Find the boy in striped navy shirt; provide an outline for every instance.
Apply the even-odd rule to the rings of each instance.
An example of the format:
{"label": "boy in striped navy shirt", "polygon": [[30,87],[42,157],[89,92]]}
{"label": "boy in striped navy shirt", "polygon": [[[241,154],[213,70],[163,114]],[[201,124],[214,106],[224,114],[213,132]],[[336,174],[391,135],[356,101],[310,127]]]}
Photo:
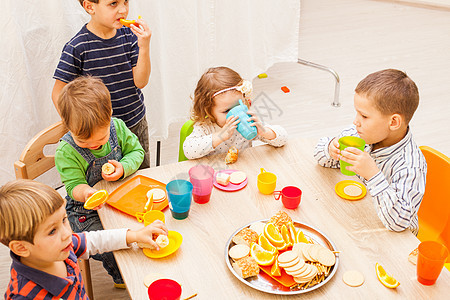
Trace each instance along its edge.
{"label": "boy in striped navy shirt", "polygon": [[0,242],[9,247],[12,260],[10,281],[5,294],[5,299],[88,299],[77,262],[78,257],[86,259],[92,254],[128,248],[131,243],[135,242],[151,244],[155,248],[159,248],[152,238],[153,234],[168,234],[165,224],[159,220],[137,231],[133,231],[126,229],[105,230],[80,233],[72,233],[65,209],[65,201],[57,191],[46,185],[32,180],[18,180],[7,183],[0,188]]}
{"label": "boy in striped navy shirt", "polygon": [[[387,69],[370,74],[359,83],[355,89],[354,102],[356,116],[353,122],[353,126],[344,130],[335,138],[323,137],[318,143],[313,154],[321,166],[336,168],[340,166],[339,159],[352,164],[346,170],[353,171],[366,184],[372,197],[378,216],[386,228],[395,231],[402,231],[409,228],[416,236],[419,230],[417,213],[425,191],[427,165],[423,155],[413,139],[409,123],[419,103],[419,94],[415,83],[402,71],[391,69]],[[338,139],[343,136],[359,136],[366,141],[365,152],[351,146],[340,152]]]}
{"label": "boy in striped navy shirt", "polygon": [[130,28],[123,27],[119,20],[127,18],[129,7],[129,0],[78,0],[84,9],[91,15],[91,19],[64,47],[57,67],[53,77],[56,79],[52,93],[52,99],[56,108],[58,96],[65,85],[80,75],[90,75],[100,77],[110,91],[113,110],[113,116],[122,119],[130,130],[137,135],[145,153],[144,160],[140,168],[150,167],[149,154],[149,141],[148,124],[146,118],[146,109],[144,103],[144,97],[141,89],[147,85],[151,71],[150,50],[151,31],[145,21],[141,19],[136,20],[137,25],[131,25]]}

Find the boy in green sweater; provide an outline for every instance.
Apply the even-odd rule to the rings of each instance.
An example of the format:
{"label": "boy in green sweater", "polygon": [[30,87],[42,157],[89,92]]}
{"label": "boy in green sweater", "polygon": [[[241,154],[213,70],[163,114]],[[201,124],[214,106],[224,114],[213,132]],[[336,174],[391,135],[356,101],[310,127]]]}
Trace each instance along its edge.
{"label": "boy in green sweater", "polygon": [[[58,100],[58,106],[62,120],[69,131],[61,140],[55,154],[55,164],[67,191],[67,200],[66,209],[71,227],[74,232],[103,230],[97,211],[101,206],[89,211],[83,207],[85,201],[96,191],[93,187],[99,180],[115,181],[126,177],[138,170],[144,158],[144,151],[137,137],[127,127],[123,121],[112,117],[112,108],[110,94],[107,88],[99,78],[89,77],[78,77],[63,88]],[[112,277],[116,287],[124,287],[122,278],[112,252],[97,254],[92,257],[103,262],[105,268]],[[107,162],[114,166],[114,171],[110,174],[102,173],[102,167]]]}

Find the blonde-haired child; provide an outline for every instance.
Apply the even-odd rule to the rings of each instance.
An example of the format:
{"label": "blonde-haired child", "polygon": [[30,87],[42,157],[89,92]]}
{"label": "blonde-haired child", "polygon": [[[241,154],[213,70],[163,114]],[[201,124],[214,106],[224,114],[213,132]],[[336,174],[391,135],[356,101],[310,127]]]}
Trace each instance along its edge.
{"label": "blonde-haired child", "polygon": [[[192,133],[186,139],[183,145],[185,156],[189,159],[194,159],[209,155],[227,152],[230,147],[234,146],[239,150],[251,147],[253,140],[247,140],[236,130],[239,120],[237,116],[226,118],[228,112],[239,103],[240,98],[249,108],[252,89],[251,82],[245,80],[235,71],[227,67],[215,67],[207,70],[201,77],[194,92],[192,114],[191,118],[194,122],[194,128]],[[287,140],[287,132],[281,126],[262,123],[258,116],[252,111],[247,112],[252,116],[248,119],[255,122],[249,126],[255,126],[257,130],[257,139],[276,147],[283,146]]]}
{"label": "blonde-haired child", "polygon": [[[137,136],[130,131],[122,120],[115,118],[111,118],[112,112],[110,94],[102,80],[94,77],[79,77],[63,87],[58,100],[58,106],[63,122],[69,131],[61,140],[55,154],[55,164],[67,191],[67,203],[66,207],[70,223],[74,232],[101,230],[103,228],[96,210],[87,210],[83,206],[88,197],[96,191],[93,186],[102,179],[109,181],[116,181],[126,177],[138,170],[144,158],[144,151],[139,142]],[[116,287],[124,287],[122,278],[114,258],[111,252],[94,255],[93,259],[102,260],[105,268],[113,278]],[[102,172],[102,166],[109,161],[116,168],[112,174],[106,174]]]}
{"label": "blonde-haired child", "polygon": [[[346,170],[353,171],[366,184],[374,202],[374,206],[381,221],[386,228],[395,231],[402,231],[408,228],[417,236],[418,230],[418,218],[417,214],[425,191],[427,165],[423,155],[413,138],[409,123],[419,103],[419,94],[416,83],[403,72],[393,69],[387,69],[370,74],[360,81],[355,89],[354,104],[356,115],[352,126],[344,130],[335,138],[325,137],[320,140],[315,149],[314,155],[320,165],[335,168],[340,167],[340,160],[350,163]],[[351,146],[340,152],[338,139],[343,136],[359,136],[366,141],[365,152]]]}
{"label": "blonde-haired child", "polygon": [[137,231],[126,229],[103,230],[92,232],[72,233],[65,208],[65,201],[57,191],[46,185],[32,180],[17,180],[6,184],[0,188],[0,242],[9,247],[12,260],[10,279],[5,295],[5,299],[88,299],[77,261],[78,258],[87,259],[91,255],[107,251],[111,251],[128,248],[132,242],[148,243],[158,249],[157,245],[152,238],[153,233],[167,235],[168,231],[164,224],[159,220]]}

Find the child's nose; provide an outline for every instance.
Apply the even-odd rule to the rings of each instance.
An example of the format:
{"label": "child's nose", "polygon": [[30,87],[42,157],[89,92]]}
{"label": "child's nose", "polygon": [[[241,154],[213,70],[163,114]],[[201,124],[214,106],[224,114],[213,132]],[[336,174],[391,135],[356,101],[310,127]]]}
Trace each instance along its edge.
{"label": "child's nose", "polygon": [[124,2],[121,6],[120,4],[119,11],[119,13],[126,13],[128,10],[128,8],[125,4]]}

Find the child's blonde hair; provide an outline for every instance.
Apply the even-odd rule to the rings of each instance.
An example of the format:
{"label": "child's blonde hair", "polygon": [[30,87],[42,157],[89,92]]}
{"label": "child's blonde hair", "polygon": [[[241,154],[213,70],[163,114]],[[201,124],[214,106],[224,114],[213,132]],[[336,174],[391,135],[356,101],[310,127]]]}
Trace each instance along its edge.
{"label": "child's blonde hair", "polygon": [[193,106],[191,115],[191,119],[195,122],[202,123],[215,123],[216,121],[212,114],[212,109],[214,105],[213,97],[216,92],[239,85],[243,80],[239,74],[233,70],[227,67],[214,67],[208,69],[201,77],[197,84],[194,94],[193,101]]}
{"label": "child's blonde hair", "polygon": [[412,119],[413,115],[419,104],[419,94],[417,86],[412,79],[407,76],[407,74],[401,71],[393,69],[386,69],[370,74],[361,81],[360,81],[355,90],[356,93],[367,98],[372,101],[380,112],[385,115],[398,113],[404,117],[406,124]]}
{"label": "child's blonde hair", "polygon": [[0,189],[0,242],[8,246],[11,241],[16,240],[26,241],[32,243],[39,224],[43,223],[47,218],[64,205],[65,201],[56,190],[44,184],[31,180],[16,180],[5,184]]}
{"label": "child's blonde hair", "polygon": [[81,76],[68,83],[62,90],[59,97],[57,105],[63,122],[67,128],[71,131],[74,136],[81,139],[87,139],[92,136],[93,132],[98,128],[107,126],[111,123],[112,109],[111,99],[109,91],[102,81],[102,80],[96,77],[88,76]]}

